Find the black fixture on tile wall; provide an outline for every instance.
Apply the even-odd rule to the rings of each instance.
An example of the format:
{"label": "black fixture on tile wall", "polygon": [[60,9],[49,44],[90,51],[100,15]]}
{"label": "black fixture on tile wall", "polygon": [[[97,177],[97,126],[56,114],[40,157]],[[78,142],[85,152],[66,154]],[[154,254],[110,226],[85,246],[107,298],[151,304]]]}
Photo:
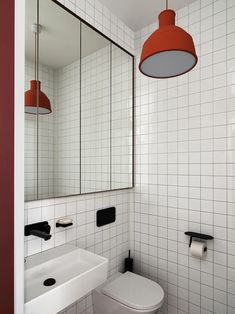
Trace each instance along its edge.
{"label": "black fixture on tile wall", "polygon": [[212,240],[214,239],[213,236],[208,235],[194,232],[187,231],[186,233],[185,231],[185,235],[186,235],[190,237],[189,246],[190,248],[191,246],[193,237],[194,238],[196,238],[206,240]]}
{"label": "black fixture on tile wall", "polygon": [[96,216],[96,221],[97,227],[99,227],[115,222],[116,218],[116,208],[114,207],[109,207],[111,208],[102,209],[97,211]]}
{"label": "black fixture on tile wall", "polygon": [[50,232],[51,228],[47,221],[45,221],[41,222],[27,225],[25,227],[25,236],[29,236],[32,235],[43,239],[46,241],[50,239],[51,237]]}

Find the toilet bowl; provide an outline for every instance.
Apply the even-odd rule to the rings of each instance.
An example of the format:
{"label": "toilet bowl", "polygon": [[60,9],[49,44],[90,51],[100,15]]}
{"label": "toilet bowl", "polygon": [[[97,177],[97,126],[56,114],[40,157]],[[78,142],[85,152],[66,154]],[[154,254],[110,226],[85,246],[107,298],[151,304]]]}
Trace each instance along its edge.
{"label": "toilet bowl", "polygon": [[93,299],[94,313],[98,314],[156,314],[161,307],[164,301],[164,292],[160,285],[153,281],[138,275],[130,272],[127,272],[123,274],[119,273],[114,277],[103,284],[93,291],[92,295]]}

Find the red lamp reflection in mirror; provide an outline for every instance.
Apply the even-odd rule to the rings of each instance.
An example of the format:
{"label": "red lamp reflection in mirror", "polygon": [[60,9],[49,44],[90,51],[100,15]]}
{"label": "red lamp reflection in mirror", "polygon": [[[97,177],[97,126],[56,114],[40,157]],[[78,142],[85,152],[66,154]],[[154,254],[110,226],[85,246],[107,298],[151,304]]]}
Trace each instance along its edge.
{"label": "red lamp reflection in mirror", "polygon": [[[52,112],[51,108],[51,104],[49,99],[46,95],[46,94],[41,91],[41,83],[38,79],[39,54],[39,34],[41,30],[41,25],[37,24],[33,24],[32,27],[32,31],[35,35],[35,80],[31,80],[30,83],[30,89],[25,92],[25,113],[34,114],[48,114]],[[38,11],[39,7],[37,7]]]}
{"label": "red lamp reflection in mirror", "polygon": [[48,114],[52,112],[51,107],[50,101],[46,94],[41,91],[41,82],[36,80],[31,80],[30,83],[30,88],[29,90],[25,92],[25,111],[26,113],[35,114]]}

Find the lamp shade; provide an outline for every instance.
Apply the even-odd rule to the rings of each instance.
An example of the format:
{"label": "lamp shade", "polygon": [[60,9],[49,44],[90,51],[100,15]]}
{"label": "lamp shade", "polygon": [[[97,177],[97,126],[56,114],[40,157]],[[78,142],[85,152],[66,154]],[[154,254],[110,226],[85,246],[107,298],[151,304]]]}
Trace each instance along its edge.
{"label": "lamp shade", "polygon": [[48,114],[52,112],[51,107],[50,101],[46,95],[41,91],[41,82],[36,80],[31,80],[30,83],[30,88],[29,90],[25,92],[25,113],[36,114]]}
{"label": "lamp shade", "polygon": [[146,41],[143,47],[139,67],[140,71],[145,75],[154,78],[167,78],[179,76],[191,70],[197,63],[198,58],[197,57],[193,40],[189,34],[181,28],[175,25],[175,11],[166,9],[159,14],[159,27]]}

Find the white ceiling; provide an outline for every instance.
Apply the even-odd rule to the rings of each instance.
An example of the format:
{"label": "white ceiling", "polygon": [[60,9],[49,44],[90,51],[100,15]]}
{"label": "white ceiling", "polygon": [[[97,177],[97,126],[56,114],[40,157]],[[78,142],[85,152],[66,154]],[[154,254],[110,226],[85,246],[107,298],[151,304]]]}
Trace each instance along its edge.
{"label": "white ceiling", "polygon": [[[136,31],[156,21],[159,14],[166,6],[166,0],[100,0],[100,2],[104,4],[107,8],[109,8],[111,12],[117,16],[128,26],[134,31]],[[176,10],[181,8],[195,1],[196,0],[169,0],[169,8]]]}
{"label": "white ceiling", "polygon": [[[39,17],[42,30],[40,33],[40,55],[39,53],[40,63],[55,69],[63,67],[70,64],[79,59],[80,55],[80,21],[75,17],[51,1],[45,0],[40,0],[40,13]],[[31,25],[35,23],[36,25],[36,1],[28,0],[26,2],[25,45],[26,58],[32,61],[34,60],[34,35],[31,30]],[[82,57],[86,56],[108,45],[109,41],[99,34],[85,25],[83,23],[82,28]]]}

